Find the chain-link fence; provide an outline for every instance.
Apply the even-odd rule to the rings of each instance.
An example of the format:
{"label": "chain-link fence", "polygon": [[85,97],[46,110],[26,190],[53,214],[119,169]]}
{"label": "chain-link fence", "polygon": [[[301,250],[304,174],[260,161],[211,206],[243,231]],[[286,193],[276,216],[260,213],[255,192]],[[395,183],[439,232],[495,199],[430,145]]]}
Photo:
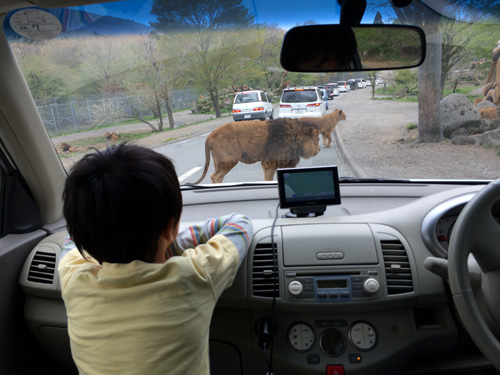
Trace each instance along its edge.
{"label": "chain-link fence", "polygon": [[[144,101],[140,96],[124,96],[116,95],[113,97],[91,98],[80,101],[72,101],[68,103],[60,104],[56,102],[46,105],[37,106],[40,116],[50,136],[56,136],[65,133],[94,128],[95,127],[109,124],[111,125],[121,120],[140,117],[142,118],[153,115],[153,111]],[[173,91],[171,104],[173,110],[179,110],[192,107],[197,97],[196,92],[192,90]],[[166,105],[163,105],[161,114],[166,115]]]}

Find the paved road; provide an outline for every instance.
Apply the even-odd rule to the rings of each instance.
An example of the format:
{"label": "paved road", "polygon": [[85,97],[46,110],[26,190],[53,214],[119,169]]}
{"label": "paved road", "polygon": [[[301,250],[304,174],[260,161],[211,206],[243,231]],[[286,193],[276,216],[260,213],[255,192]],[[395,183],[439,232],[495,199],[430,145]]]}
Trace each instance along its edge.
{"label": "paved road", "polygon": [[[195,115],[189,110],[174,113],[177,130],[159,135],[152,135],[151,139],[158,138],[156,146],[150,142],[150,146],[172,158],[176,163],[177,170],[182,182],[195,182],[201,175],[201,170],[205,164],[204,147],[204,140],[210,132],[221,125],[232,121],[232,116],[227,116],[215,119],[213,115]],[[321,141],[321,152],[315,157],[308,160],[302,159],[298,166],[305,166],[338,165],[340,176],[364,177],[366,175],[349,152],[341,135],[336,131],[334,135],[334,142],[330,148],[324,148]],[[363,113],[363,102],[368,101],[371,92],[370,88],[342,94],[329,103],[329,112],[338,109],[343,109],[347,114],[346,124],[359,126],[359,119],[372,118],[372,114],[367,111]],[[150,130],[149,125],[142,123],[117,126],[92,131],[72,134],[53,138],[54,145],[64,142],[71,143],[74,139],[102,136],[105,131],[116,131],[120,133],[144,130]],[[263,174],[260,163],[248,165],[240,163],[225,177],[224,182],[251,181],[262,180]],[[66,168],[70,166],[79,156],[63,159]],[[212,164],[203,183],[210,183],[209,175],[214,171]],[[168,138],[178,138],[178,141],[161,144]],[[348,143],[352,144],[355,137],[350,136]],[[182,127],[194,123],[198,125]],[[275,104],[276,110],[276,116],[278,104]]]}

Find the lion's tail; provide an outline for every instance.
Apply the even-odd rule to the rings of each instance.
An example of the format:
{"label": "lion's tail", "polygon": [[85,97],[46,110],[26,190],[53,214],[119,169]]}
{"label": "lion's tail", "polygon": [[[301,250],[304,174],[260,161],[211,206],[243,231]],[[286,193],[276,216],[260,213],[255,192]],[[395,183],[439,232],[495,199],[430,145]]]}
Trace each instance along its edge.
{"label": "lion's tail", "polygon": [[201,182],[205,177],[207,173],[210,162],[211,147],[210,143],[209,138],[207,138],[205,144],[205,155],[206,159],[204,169],[201,177],[200,178],[200,179],[193,183],[191,184],[197,184]]}

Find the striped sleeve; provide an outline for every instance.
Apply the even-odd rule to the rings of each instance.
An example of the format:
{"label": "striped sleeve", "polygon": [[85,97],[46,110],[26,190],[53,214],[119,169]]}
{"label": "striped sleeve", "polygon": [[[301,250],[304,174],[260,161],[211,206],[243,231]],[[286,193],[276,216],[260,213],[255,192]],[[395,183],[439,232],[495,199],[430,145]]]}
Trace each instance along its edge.
{"label": "striped sleeve", "polygon": [[172,255],[180,255],[185,250],[189,248],[194,248],[200,244],[204,244],[212,237],[217,234],[222,235],[229,239],[238,249],[240,257],[240,265],[244,258],[249,247],[253,234],[253,227],[249,218],[243,215],[233,213],[232,214],[208,220],[201,224],[188,227],[179,233],[175,241],[169,249]]}

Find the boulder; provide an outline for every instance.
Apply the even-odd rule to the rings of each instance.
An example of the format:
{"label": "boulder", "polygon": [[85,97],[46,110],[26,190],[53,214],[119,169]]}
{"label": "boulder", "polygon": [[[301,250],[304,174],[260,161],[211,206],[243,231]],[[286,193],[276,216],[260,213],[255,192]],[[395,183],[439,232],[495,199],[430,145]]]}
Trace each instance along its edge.
{"label": "boulder", "polygon": [[478,135],[474,135],[470,137],[476,141],[474,142],[478,145],[482,145],[490,147],[497,147],[500,143],[500,129],[498,129],[494,130],[488,131]]}
{"label": "boulder", "polygon": [[476,106],[479,110],[485,108],[496,108],[495,104],[490,101],[486,100],[483,100],[478,103],[477,104]]}
{"label": "boulder", "polygon": [[458,135],[451,138],[452,143],[456,145],[467,145],[471,144],[472,145],[476,144],[476,140],[473,137],[469,136],[462,135]]}
{"label": "boulder", "polygon": [[465,95],[461,94],[451,94],[441,100],[440,106],[443,130],[443,135],[448,138],[456,130],[462,128],[468,128],[472,127],[479,128],[481,125],[481,116],[478,109],[469,101]]}

